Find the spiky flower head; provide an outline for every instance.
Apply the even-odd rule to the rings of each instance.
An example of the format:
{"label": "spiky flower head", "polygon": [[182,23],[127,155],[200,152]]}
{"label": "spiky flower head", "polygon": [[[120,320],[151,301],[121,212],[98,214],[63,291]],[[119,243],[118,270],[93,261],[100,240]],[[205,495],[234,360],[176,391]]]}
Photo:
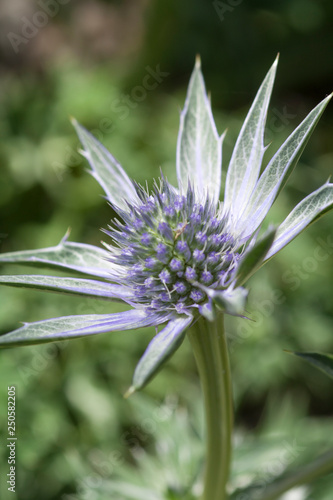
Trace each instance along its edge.
{"label": "spiky flower head", "polygon": [[68,242],[66,237],[55,247],[40,250],[2,254],[0,262],[19,262],[60,268],[90,275],[95,279],[42,276],[1,276],[2,284],[27,286],[123,301],[133,307],[130,311],[115,314],[70,316],[28,324],[0,338],[0,346],[52,341],[105,332],[166,324],[150,343],[135,372],[133,389],[142,388],[181,343],[188,328],[201,316],[210,321],[214,320],[218,311],[243,316],[247,292],[242,286],[249,277],[311,223],[333,207],[333,184],[326,183],[298,204],[280,226],[258,236],[260,227],[275,199],[291,173],[331,96],[325,99],[315,107],[278,150],[260,175],[264,150],[264,128],[277,64],[276,60],[263,81],[242,127],[231,158],[226,177],[224,200],[220,204],[222,148],[223,136],[218,136],[198,58],[190,82],[184,109],[181,115],[176,160],[178,187],[172,187],[162,173],[150,193],[133,182],[112,155],[87,131],[73,121],[84,148],[83,154],[90,164],[92,174],[104,189],[107,198],[117,215],[105,232],[111,237],[104,250],[94,246]]}
{"label": "spiky flower head", "polygon": [[240,256],[238,252],[240,245],[226,229],[226,219],[208,195],[202,204],[196,201],[196,196],[190,184],[185,195],[181,194],[162,177],[159,184],[155,184],[153,193],[149,194],[137,186],[137,193],[140,200],[138,204],[129,204],[127,211],[117,209],[120,219],[114,221],[114,226],[107,232],[111,237],[115,245],[108,245],[111,262],[123,269],[123,275],[119,278],[119,283],[130,288],[133,294],[132,304],[136,307],[144,307],[147,311],[168,315],[172,313],[194,316],[205,311],[211,301],[206,292],[208,287],[212,290],[225,290],[232,282]]}

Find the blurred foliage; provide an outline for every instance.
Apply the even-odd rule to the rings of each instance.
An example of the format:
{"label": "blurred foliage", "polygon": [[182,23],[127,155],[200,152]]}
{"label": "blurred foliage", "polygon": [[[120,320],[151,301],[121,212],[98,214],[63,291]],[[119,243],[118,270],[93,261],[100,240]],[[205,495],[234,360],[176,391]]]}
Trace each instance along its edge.
{"label": "blurred foliage", "polygon": [[[32,21],[41,4],[7,0],[1,3],[0,82],[0,201],[1,209],[0,242],[1,252],[55,245],[71,226],[71,240],[97,244],[103,236],[98,229],[106,226],[113,215],[94,180],[85,172],[86,166],[77,151],[78,142],[67,118],[72,115],[98,136],[137,181],[151,183],[161,167],[171,182],[175,182],[175,150],[180,109],[196,52],[201,54],[207,86],[212,92],[213,107],[220,132],[228,127],[223,164],[225,169],[245,113],[277,52],[282,52],[267,128],[268,157],[314,105],[332,90],[333,4],[327,0],[285,0],[275,4],[262,0],[250,2],[158,1],[72,1],[59,7],[59,12],[15,53],[7,35],[11,32],[22,33],[24,16]],[[119,489],[120,482],[128,486],[129,479],[142,488],[151,489],[142,471],[152,477],[161,498],[185,498],[187,489],[196,482],[201,465],[201,430],[199,385],[190,349],[186,343],[147,389],[127,402],[121,397],[130,384],[134,367],[154,332],[147,330],[1,352],[0,381],[1,466],[7,471],[6,426],[7,386],[17,385],[18,466],[17,497],[21,500],[79,500],[139,498]],[[332,382],[319,371],[284,353],[283,350],[333,352],[333,249],[332,214],[303,234],[252,279],[248,314],[254,321],[229,319],[227,324],[234,378],[236,418],[235,486],[255,477],[270,477],[285,442],[299,447],[299,458],[311,457],[329,442],[332,431]],[[300,199],[326,181],[332,170],[333,106],[327,109],[289,183],[270,214],[270,222],[278,223]],[[17,327],[19,321],[29,321],[69,314],[116,311],[116,305],[85,299],[5,288],[0,290],[1,333]],[[301,498],[329,500],[333,485],[329,477],[306,490]],[[179,481],[180,468],[175,467],[175,453],[186,467],[185,484]],[[171,413],[165,420],[153,417],[165,408]],[[0,498],[7,498],[7,487],[3,479],[0,485]],[[254,464],[257,471],[247,469]]]}

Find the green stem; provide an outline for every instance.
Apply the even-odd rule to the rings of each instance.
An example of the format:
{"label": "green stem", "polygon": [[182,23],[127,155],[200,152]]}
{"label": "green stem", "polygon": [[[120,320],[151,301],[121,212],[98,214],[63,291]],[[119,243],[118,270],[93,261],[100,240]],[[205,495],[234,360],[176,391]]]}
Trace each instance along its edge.
{"label": "green stem", "polygon": [[213,322],[209,322],[203,318],[190,330],[189,335],[197,365],[204,395],[205,405],[207,450],[204,486],[202,500],[226,500],[228,496],[226,490],[227,482],[229,477],[232,447],[231,442],[233,423],[233,410],[231,377],[226,336],[224,330],[222,314]]}
{"label": "green stem", "polygon": [[262,496],[257,498],[261,500],[278,500],[284,493],[297,486],[311,482],[321,476],[333,471],[333,450],[330,451],[320,456],[313,462],[300,469],[289,476],[277,480],[267,488]]}

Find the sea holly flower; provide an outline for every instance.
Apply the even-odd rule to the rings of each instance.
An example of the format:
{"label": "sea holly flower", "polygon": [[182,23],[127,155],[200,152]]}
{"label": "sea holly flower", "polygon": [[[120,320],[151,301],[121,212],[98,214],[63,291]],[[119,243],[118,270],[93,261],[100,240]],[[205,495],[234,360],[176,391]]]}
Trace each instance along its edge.
{"label": "sea holly flower", "polygon": [[[83,154],[89,162],[92,174],[104,190],[109,203],[117,215],[105,231],[108,237],[104,249],[86,244],[69,242],[67,234],[57,246],[39,250],[8,253],[0,256],[1,263],[18,263],[59,269],[73,273],[76,277],[59,277],[39,275],[0,276],[0,284],[29,287],[125,302],[130,309],[122,313],[68,316],[31,323],[0,337],[0,347],[55,341],[113,331],[163,325],[148,346],[135,371],[132,385],[127,394],[144,387],[181,344],[187,332],[194,352],[205,399],[207,453],[202,500],[226,500],[231,457],[233,420],[231,375],[226,337],[223,328],[223,313],[243,316],[247,297],[246,280],[304,229],[333,207],[333,185],[328,182],[301,201],[281,224],[260,235],[260,228],[270,208],[289,177],[331,96],[327,97],[313,109],[274,155],[260,176],[264,150],[264,128],[277,65],[276,60],[262,83],[239,134],[227,172],[223,204],[219,201],[221,186],[222,137],[217,132],[198,59],[190,81],[184,109],[181,115],[176,158],[178,186],[172,186],[162,173],[150,193],[131,180],[113,156],[87,131],[74,120],[73,122],[83,146]],[[280,485],[274,484],[263,499],[274,498],[308,478],[309,468],[287,481],[283,475]],[[309,475],[315,477],[330,469],[333,459],[331,454],[315,461]]]}
{"label": "sea holly flower", "polygon": [[164,325],[150,343],[135,372],[132,390],[143,387],[181,344],[188,329],[201,318],[213,323],[219,311],[235,315],[244,315],[247,292],[243,285],[249,277],[304,229],[333,207],[333,184],[326,183],[299,203],[279,227],[271,228],[259,238],[258,232],[271,206],[291,173],[331,96],[325,99],[314,108],[278,150],[260,175],[264,151],[264,128],[277,65],[276,60],[262,83],[243,125],[235,146],[227,173],[223,204],[219,201],[221,186],[222,137],[217,133],[198,59],[190,81],[184,109],[181,113],[176,162],[178,186],[173,187],[162,174],[150,193],[131,180],[115,158],[86,130],[74,120],[73,122],[83,146],[83,154],[90,164],[92,174],[104,190],[107,200],[117,215],[105,231],[109,239],[104,248],[67,241],[67,235],[57,246],[39,250],[9,253],[0,255],[1,263],[18,263],[59,269],[91,277],[57,277],[40,275],[0,276],[0,282],[5,285],[22,286],[126,302],[131,310],[113,314],[93,314],[55,318],[28,324],[0,337],[1,347],[54,341],[113,331]]}

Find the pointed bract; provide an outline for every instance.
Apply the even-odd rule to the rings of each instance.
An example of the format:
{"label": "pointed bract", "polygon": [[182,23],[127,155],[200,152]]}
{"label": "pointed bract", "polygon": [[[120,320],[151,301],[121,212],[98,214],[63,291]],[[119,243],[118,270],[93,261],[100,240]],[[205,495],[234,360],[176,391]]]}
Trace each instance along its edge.
{"label": "pointed bract", "polygon": [[48,291],[58,292],[96,297],[103,299],[119,301],[129,301],[133,300],[134,296],[130,289],[124,286],[89,279],[85,279],[36,275],[5,275],[0,277],[0,284],[9,286],[31,288]]}
{"label": "pointed bract", "polygon": [[273,157],[262,174],[243,214],[242,219],[239,223],[239,229],[245,238],[252,234],[261,223],[267,214],[274,201],[291,174],[297,163],[307,143],[321,116],[332,96],[331,94],[315,107],[288,138]]}
{"label": "pointed bract", "polygon": [[243,316],[247,299],[248,294],[248,290],[242,287],[234,288],[236,289],[216,290],[196,284],[203,290],[204,290],[209,298],[218,306],[220,310],[227,314],[234,316]]}
{"label": "pointed bract", "polygon": [[210,300],[210,301],[206,303],[201,306],[199,306],[199,311],[201,315],[202,316],[207,320],[211,322],[215,321],[216,317],[216,309],[215,309],[213,301]]}
{"label": "pointed bract", "polygon": [[212,299],[220,308],[224,313],[235,316],[244,316],[246,301],[247,303],[248,292],[245,288],[239,287],[237,288],[223,291],[212,294]]}
{"label": "pointed bract", "polygon": [[134,185],[131,180],[121,166],[108,150],[83,127],[73,118],[72,122],[75,128],[84,148],[84,155],[89,162],[92,169],[92,174],[104,190],[110,203],[126,211],[128,210],[127,202],[134,203],[138,203],[139,201]]}
{"label": "pointed bract", "polygon": [[192,324],[193,317],[188,316],[184,317],[180,317],[169,322],[166,327],[155,336],[149,344],[144,354],[140,360],[135,370],[132,385],[129,391],[131,393],[144,387],[154,376],[158,372],[162,366],[173,354],[180,346],[184,340],[187,328]]}
{"label": "pointed bract", "polygon": [[268,107],[273,86],[278,59],[277,58],[271,68],[264,80],[257,94],[243,125],[234,148],[228,169],[226,181],[224,204],[224,212],[230,214],[236,231],[243,212],[256,185],[260,171],[263,155],[265,150],[264,143],[264,132]]}
{"label": "pointed bract", "polygon": [[11,347],[18,345],[26,345],[57,341],[81,337],[114,331],[119,331],[135,329],[159,324],[164,322],[168,319],[155,314],[148,314],[142,310],[132,310],[119,313],[98,315],[99,314],[68,316],[25,324],[23,327],[8,333],[0,336],[0,348]]}
{"label": "pointed bract", "polygon": [[57,246],[40,249],[4,253],[0,254],[0,264],[21,264],[36,267],[63,270],[71,270],[80,273],[99,277],[112,279],[121,273],[121,268],[110,262],[110,256],[108,252],[95,246],[86,244],[71,242],[67,242],[65,237]]}
{"label": "pointed bract", "polygon": [[309,225],[327,212],[333,208],[333,184],[327,183],[301,201],[292,211],[284,221],[277,229],[276,236],[273,244],[267,255],[265,260],[270,258],[284,247]]}
{"label": "pointed bract", "polygon": [[177,172],[179,188],[185,193],[189,182],[194,186],[200,200],[203,201],[208,194],[213,201],[217,203],[220,193],[221,176],[222,144],[223,136],[219,137],[215,124],[200,67],[200,61],[198,58],[195,67],[191,77],[188,90],[184,109],[181,114],[179,132],[177,146]]}

